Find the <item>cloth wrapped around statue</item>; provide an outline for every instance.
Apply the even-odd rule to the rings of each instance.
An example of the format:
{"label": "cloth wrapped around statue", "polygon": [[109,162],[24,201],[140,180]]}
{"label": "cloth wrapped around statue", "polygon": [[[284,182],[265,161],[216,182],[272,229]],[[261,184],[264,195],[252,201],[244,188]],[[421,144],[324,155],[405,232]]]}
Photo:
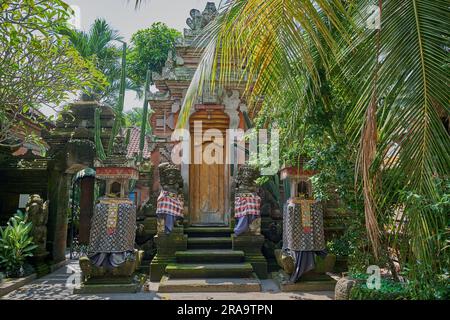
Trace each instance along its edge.
{"label": "cloth wrapped around statue", "polygon": [[235,197],[235,217],[237,221],[234,231],[235,235],[238,236],[243,233],[245,233],[249,229],[249,225],[257,218],[260,216],[260,211],[261,199],[257,193],[238,193]]}
{"label": "cloth wrapped around statue", "polygon": [[292,282],[297,282],[302,275],[315,268],[315,262],[314,255],[326,256],[325,245],[323,222],[323,214],[322,205],[318,202],[314,200],[296,199],[290,198],[284,208],[283,229],[283,250],[284,254],[291,255],[295,263],[295,268],[290,280]]}
{"label": "cloth wrapped around statue", "polygon": [[100,200],[95,209],[91,224],[89,250],[89,257],[92,263],[97,266],[111,268],[120,266],[123,262],[134,258],[134,246],[136,230],[136,207],[132,202],[126,199],[115,199],[105,198]]}
{"label": "cloth wrapped around statue", "polygon": [[157,204],[156,215],[160,218],[165,218],[165,232],[168,234],[172,232],[174,224],[176,219],[183,218],[184,205],[184,201],[183,196],[172,192],[162,190],[157,200]]}

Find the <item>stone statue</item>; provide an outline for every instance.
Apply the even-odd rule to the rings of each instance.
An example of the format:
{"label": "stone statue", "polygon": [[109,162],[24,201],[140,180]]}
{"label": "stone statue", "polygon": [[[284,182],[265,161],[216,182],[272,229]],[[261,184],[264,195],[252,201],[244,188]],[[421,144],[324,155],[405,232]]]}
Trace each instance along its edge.
{"label": "stone statue", "polygon": [[183,194],[183,180],[180,171],[176,165],[166,162],[158,166],[159,171],[161,188],[166,191],[172,192],[178,194]]}
{"label": "stone statue", "polygon": [[26,211],[29,220],[32,224],[32,234],[34,243],[38,246],[36,253],[38,255],[47,253],[46,249],[47,229],[46,225],[48,220],[48,201],[44,202],[40,196],[36,194],[31,195],[26,206]]}
{"label": "stone statue", "polygon": [[255,235],[261,235],[261,224],[260,209],[261,199],[257,192],[257,186],[255,181],[259,176],[259,170],[255,167],[248,164],[244,164],[239,168],[235,183],[234,210],[237,223],[234,231],[236,235],[239,235],[248,232]]}
{"label": "stone statue", "polygon": [[163,233],[170,234],[176,221],[179,224],[183,217],[184,206],[183,191],[183,180],[180,171],[177,166],[168,162],[160,164],[158,167],[159,171],[161,190],[160,194],[157,200],[157,207],[156,214],[158,218],[157,225],[158,233]]}
{"label": "stone statue", "polygon": [[112,153],[115,155],[126,155],[127,153],[127,146],[125,142],[125,138],[123,136],[119,135],[115,137],[113,144],[113,148]]}
{"label": "stone statue", "polygon": [[239,168],[238,173],[236,179],[236,194],[239,193],[255,192],[257,191],[257,187],[255,181],[260,175],[259,174],[259,170],[255,167],[248,164],[244,164]]}

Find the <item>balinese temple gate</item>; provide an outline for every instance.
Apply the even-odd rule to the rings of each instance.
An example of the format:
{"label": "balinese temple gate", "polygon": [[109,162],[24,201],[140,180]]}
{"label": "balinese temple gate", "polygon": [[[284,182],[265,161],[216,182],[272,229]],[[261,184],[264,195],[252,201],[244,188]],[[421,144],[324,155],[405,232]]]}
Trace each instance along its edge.
{"label": "balinese temple gate", "polygon": [[[193,9],[187,21],[189,28],[184,30],[184,38],[179,40],[174,51],[170,53],[161,74],[153,74],[153,79],[158,92],[150,94],[149,103],[154,112],[151,119],[151,123],[156,140],[152,155],[152,161],[155,167],[155,178],[154,192],[161,192],[158,199],[158,232],[154,241],[157,245],[157,253],[151,262],[150,275],[152,281],[162,280],[158,290],[167,292],[180,290],[197,278],[196,290],[227,290],[260,291],[260,283],[258,278],[266,278],[268,274],[267,262],[262,253],[264,237],[261,233],[261,218],[256,219],[260,226],[250,231],[242,230],[242,234],[236,236],[233,232],[235,221],[234,217],[235,183],[238,172],[237,167],[227,163],[225,158],[227,145],[226,136],[227,129],[245,129],[243,112],[247,110],[243,95],[244,87],[236,82],[221,91],[210,92],[206,89],[192,108],[185,128],[190,134],[190,161],[177,166],[182,187],[180,191],[176,186],[171,188],[167,173],[168,168],[173,171],[172,152],[177,142],[170,139],[176,126],[182,103],[203,52],[194,45],[196,37],[202,33],[203,29],[217,14],[215,3],[208,3],[203,12]],[[194,161],[195,154],[202,154],[211,143],[216,143],[215,148],[224,148],[219,153],[223,158],[223,162],[209,164],[204,161]],[[223,140],[219,146],[213,137],[208,137],[205,132],[212,129],[222,134]],[[182,203],[184,207],[183,216],[167,209],[169,203],[173,209]],[[193,129],[196,122],[201,123],[201,131]],[[223,278],[229,279],[227,289],[223,285]],[[169,189],[172,189],[173,199],[168,198]],[[201,280],[207,278],[217,280],[212,282]]]}

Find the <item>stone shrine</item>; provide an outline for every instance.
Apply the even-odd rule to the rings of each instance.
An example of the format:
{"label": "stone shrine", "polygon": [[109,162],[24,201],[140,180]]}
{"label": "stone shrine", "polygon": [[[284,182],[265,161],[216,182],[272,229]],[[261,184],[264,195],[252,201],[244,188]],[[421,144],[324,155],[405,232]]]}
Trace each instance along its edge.
{"label": "stone shrine", "polygon": [[139,266],[143,254],[134,248],[136,233],[136,206],[128,197],[131,179],[137,180],[139,176],[134,161],[126,158],[127,149],[123,137],[119,136],[114,139],[113,152],[106,160],[95,162],[96,178],[105,181],[105,195],[99,198],[95,208],[91,223],[91,227],[88,251],[88,256],[80,257],[80,265],[83,277],[83,282],[79,288],[75,288],[74,292],[81,293],[108,292],[137,292],[139,285],[134,283],[133,274]]}

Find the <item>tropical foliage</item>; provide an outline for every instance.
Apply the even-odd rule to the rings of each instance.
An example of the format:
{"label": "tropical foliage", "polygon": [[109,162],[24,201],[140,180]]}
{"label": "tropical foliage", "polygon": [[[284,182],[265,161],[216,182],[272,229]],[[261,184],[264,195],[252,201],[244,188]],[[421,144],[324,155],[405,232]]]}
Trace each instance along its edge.
{"label": "tropical foliage", "polygon": [[19,210],[8,222],[7,226],[3,228],[0,227],[0,267],[6,271],[6,275],[12,277],[16,277],[24,275],[24,266],[26,258],[33,256],[33,250],[38,246],[34,245],[31,234],[32,223],[27,221],[27,216],[21,212]]}
{"label": "tropical foliage", "polygon": [[144,85],[146,79],[147,71],[161,73],[163,67],[167,59],[169,51],[173,50],[176,39],[180,37],[181,33],[174,29],[170,28],[162,22],[155,22],[151,27],[137,31],[132,37],[131,42],[131,47],[129,50],[127,59],[128,63],[128,74],[131,79],[142,86]]}
{"label": "tropical foliage", "polygon": [[[113,29],[104,19],[96,19],[90,28],[88,32],[71,29],[65,29],[61,32],[68,36],[73,46],[77,49],[81,56],[90,61],[95,65],[98,70],[104,74],[108,82],[107,87],[102,87],[94,88],[91,93],[97,99],[111,105],[116,108],[119,99],[121,78],[121,66],[122,48],[117,42],[122,42],[122,38],[119,34],[117,30]],[[136,92],[139,97],[143,94],[141,86],[136,84],[131,78],[126,78],[125,84],[125,88]]]}
{"label": "tropical foliage", "polygon": [[37,137],[26,130],[26,123],[30,121],[37,123],[43,123],[42,115],[37,111],[43,106],[54,108],[71,95],[82,89],[97,86],[101,87],[104,83],[104,79],[92,63],[84,60],[65,38],[58,34],[58,30],[66,26],[70,10],[64,2],[59,0],[51,2],[34,0],[30,1],[3,0],[0,4],[0,140],[0,146],[18,146],[27,141],[36,141]]}
{"label": "tropical foliage", "polygon": [[[125,127],[130,127],[135,126],[141,128],[144,120],[144,112],[143,108],[132,108],[132,109],[126,112],[124,117],[125,121]],[[146,132],[147,136],[152,134],[152,129],[150,126],[146,126]],[[149,118],[151,114],[147,116],[147,123],[149,123]]]}
{"label": "tropical foliage", "polygon": [[[429,283],[438,275],[448,275],[448,210],[435,211],[435,207],[449,194],[436,184],[436,177],[444,182],[450,171],[450,135],[443,121],[449,118],[448,62],[449,14],[447,1],[379,0],[377,8],[368,0],[350,1],[236,0],[226,2],[214,22],[210,24],[203,40],[204,54],[184,101],[180,125],[186,121],[190,108],[207,84],[209,91],[236,81],[245,82],[250,108],[262,118],[260,126],[269,127],[275,123],[281,130],[286,154],[298,154],[302,151],[331,153],[336,147],[354,168],[346,180],[358,182],[351,192],[347,183],[343,185],[361,201],[366,238],[371,248],[372,261],[381,263],[388,254],[387,248],[397,251],[404,238],[409,239],[408,248],[399,258],[410,279],[425,275],[421,284]],[[431,206],[417,206],[402,195],[415,194],[427,201]],[[341,168],[329,166],[317,168],[337,171]],[[315,139],[314,131],[320,132],[320,144]],[[292,141],[296,141],[295,150],[291,153]],[[343,164],[342,169],[349,173],[348,166]]]}

